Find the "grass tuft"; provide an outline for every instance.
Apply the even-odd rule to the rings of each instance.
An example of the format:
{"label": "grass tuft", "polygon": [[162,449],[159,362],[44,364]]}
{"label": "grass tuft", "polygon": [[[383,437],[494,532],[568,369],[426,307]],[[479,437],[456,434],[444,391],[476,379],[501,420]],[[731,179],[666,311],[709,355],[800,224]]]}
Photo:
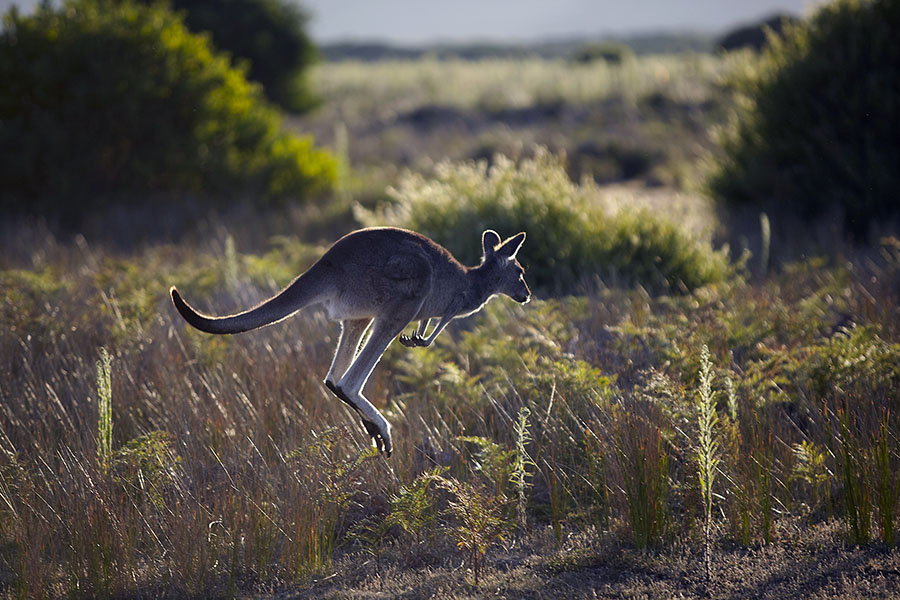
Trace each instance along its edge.
{"label": "grass tuft", "polygon": [[704,564],[707,584],[711,583],[711,537],[713,498],[713,487],[720,461],[718,437],[715,430],[718,423],[715,401],[712,388],[713,376],[708,347],[704,345],[701,350],[700,359],[699,386],[697,397],[698,417],[698,435],[696,453],[699,481],[703,505]]}
{"label": "grass tuft", "polygon": [[112,453],[112,415],[111,356],[105,347],[101,347],[99,359],[96,366],[98,419],[98,430],[97,453],[99,463],[103,473],[108,472]]}

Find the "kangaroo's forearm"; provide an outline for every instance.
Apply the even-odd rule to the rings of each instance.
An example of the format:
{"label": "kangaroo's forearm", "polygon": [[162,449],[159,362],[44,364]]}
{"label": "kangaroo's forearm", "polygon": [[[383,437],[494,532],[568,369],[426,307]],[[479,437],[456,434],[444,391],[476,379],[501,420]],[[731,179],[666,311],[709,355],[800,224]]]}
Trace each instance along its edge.
{"label": "kangaroo's forearm", "polygon": [[398,338],[401,344],[408,347],[428,347],[446,327],[452,319],[456,317],[458,313],[454,312],[450,312],[442,316],[438,323],[427,338],[425,336],[426,330],[430,319],[425,319],[421,320],[417,329],[413,336],[402,335]]}
{"label": "kangaroo's forearm", "polygon": [[[452,320],[460,314],[460,309],[464,301],[460,298],[453,302],[444,315],[442,315],[440,320],[428,337],[418,344],[420,346],[425,347],[430,346],[435,339],[446,327],[450,322]],[[424,334],[424,329],[422,333]]]}
{"label": "kangaroo's forearm", "polygon": [[420,320],[416,333],[416,337],[424,337],[427,327],[431,319],[429,318],[425,318]]}
{"label": "kangaroo's forearm", "polygon": [[434,329],[429,337],[427,338],[421,343],[419,345],[423,347],[428,347],[443,330],[456,315],[454,314],[452,315],[445,315]]}

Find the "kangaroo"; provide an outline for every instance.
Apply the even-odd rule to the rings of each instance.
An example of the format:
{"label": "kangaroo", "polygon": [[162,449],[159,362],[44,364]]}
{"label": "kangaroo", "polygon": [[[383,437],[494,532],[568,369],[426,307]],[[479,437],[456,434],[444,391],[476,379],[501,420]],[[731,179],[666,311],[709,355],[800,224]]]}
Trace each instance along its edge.
{"label": "kangaroo", "polygon": [[[203,315],[186,303],[173,285],[170,290],[173,303],[183,318],[196,329],[213,334],[234,334],[277,323],[310,304],[323,304],[329,319],[341,322],[341,332],[334,357],[324,381],[327,388],[361,416],[363,426],[379,450],[390,457],[392,450],[391,426],[381,413],[363,396],[362,391],[375,366],[395,337],[406,347],[429,347],[453,318],[468,316],[480,310],[491,297],[502,293],[523,304],[530,300],[531,292],[524,279],[524,270],[515,258],[526,236],[524,231],[502,242],[495,230],[485,230],[482,236],[483,255],[480,265],[473,267],[463,266],[449,251],[424,235],[398,228],[367,228],[347,234],[332,245],[319,260],[278,294],[249,310],[224,317]],[[414,320],[419,323],[413,335],[401,335],[402,330]],[[430,319],[440,319],[426,338],[426,332]],[[360,350],[360,342],[367,329],[371,332]]]}

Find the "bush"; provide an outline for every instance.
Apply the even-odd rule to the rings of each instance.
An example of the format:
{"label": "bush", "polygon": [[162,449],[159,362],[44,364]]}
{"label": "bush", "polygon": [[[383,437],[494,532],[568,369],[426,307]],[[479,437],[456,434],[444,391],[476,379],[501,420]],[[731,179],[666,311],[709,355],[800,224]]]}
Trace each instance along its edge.
{"label": "bush", "polygon": [[[191,31],[209,33],[215,46],[230,53],[235,60],[245,60],[249,62],[248,78],[262,84],[267,97],[288,110],[299,112],[307,110],[316,103],[303,72],[316,60],[316,50],[305,31],[307,16],[296,4],[282,0],[221,0],[215,3],[204,0],[171,0],[173,9],[185,12],[185,23]],[[140,0],[145,3],[151,3],[158,0]]]}
{"label": "bush", "polygon": [[241,70],[230,67],[227,57],[213,53],[206,38],[189,33],[179,18],[160,5],[74,1],[57,10],[42,5],[31,17],[8,12],[0,41],[0,150],[5,158],[0,165],[0,211],[58,215],[71,219],[116,200],[134,202],[173,191],[229,198],[251,193],[271,202],[319,192],[332,184],[336,170],[334,158],[314,148],[311,140],[282,133],[279,114],[263,100],[258,86],[248,83]]}
{"label": "bush", "polygon": [[613,65],[619,65],[634,58],[634,52],[630,47],[624,44],[616,42],[604,42],[600,43],[589,43],[581,45],[576,51],[573,56],[573,60],[578,63],[588,64],[598,60]]}
{"label": "bush", "polygon": [[708,244],[693,240],[670,222],[643,211],[622,209],[617,212],[606,211],[597,202],[597,190],[591,183],[573,184],[567,176],[563,161],[540,148],[533,159],[524,159],[519,164],[498,155],[490,169],[485,161],[438,165],[432,179],[413,173],[404,176],[397,187],[387,191],[396,204],[376,213],[362,213],[357,216],[368,225],[387,224],[408,227],[431,237],[446,247],[465,264],[476,264],[481,256],[480,235],[486,228],[493,228],[505,236],[526,230],[528,237],[519,258],[526,267],[529,284],[547,293],[572,293],[597,274],[608,282],[629,285],[638,283],[654,291],[692,289],[723,277],[729,268],[726,253],[714,251]]}
{"label": "bush", "polygon": [[787,13],[777,13],[760,22],[747,25],[740,26],[728,32],[719,39],[716,45],[720,51],[732,51],[747,48],[759,51],[766,47],[769,33],[780,35],[786,24],[797,24],[800,20],[796,17]]}
{"label": "bush", "polygon": [[859,238],[874,221],[898,217],[897,190],[900,186],[900,89],[900,46],[896,42],[896,32],[900,26],[900,3],[893,0],[839,0],[820,9],[807,24],[785,26],[783,38],[773,38],[758,66],[736,82],[750,100],[736,126],[724,140],[725,157],[708,184],[723,208],[746,207],[786,218],[802,221],[841,214],[845,231]]}

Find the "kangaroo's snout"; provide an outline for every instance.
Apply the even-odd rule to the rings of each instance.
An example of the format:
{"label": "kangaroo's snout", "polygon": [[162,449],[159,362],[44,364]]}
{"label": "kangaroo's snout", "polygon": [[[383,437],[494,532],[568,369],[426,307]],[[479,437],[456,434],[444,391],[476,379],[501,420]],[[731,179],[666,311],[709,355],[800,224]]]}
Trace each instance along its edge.
{"label": "kangaroo's snout", "polygon": [[531,290],[527,284],[524,280],[524,272],[520,279],[522,285],[522,289],[518,291],[518,293],[512,296],[513,300],[521,304],[525,304],[529,302],[531,298],[532,294]]}

